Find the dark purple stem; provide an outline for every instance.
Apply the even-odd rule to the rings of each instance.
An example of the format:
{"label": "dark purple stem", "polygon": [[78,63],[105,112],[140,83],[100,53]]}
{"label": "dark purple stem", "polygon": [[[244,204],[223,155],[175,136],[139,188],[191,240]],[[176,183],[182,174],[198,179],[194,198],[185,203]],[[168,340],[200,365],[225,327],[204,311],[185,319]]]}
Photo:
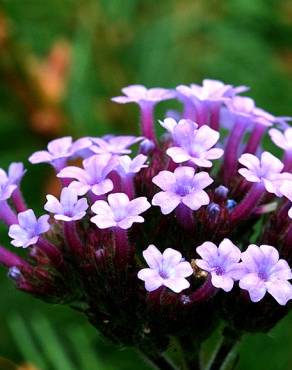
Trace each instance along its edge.
{"label": "dark purple stem", "polygon": [[220,114],[221,102],[219,103],[214,103],[212,106],[210,113],[210,127],[215,130],[218,131],[219,131],[220,127]]}
{"label": "dark purple stem", "polygon": [[283,171],[287,172],[291,172],[292,170],[292,151],[291,149],[286,151],[283,159],[284,167]]}
{"label": "dark purple stem", "polygon": [[84,250],[84,247],[81,241],[76,228],[76,223],[73,221],[65,222],[64,220],[64,234],[67,246],[68,246],[70,250],[72,250],[75,255],[82,255]]}
{"label": "dark purple stem", "polygon": [[206,301],[210,299],[218,292],[218,288],[214,287],[212,284],[211,279],[211,275],[209,274],[207,279],[204,284],[189,296],[191,305],[193,303],[202,302]]}
{"label": "dark purple stem", "polygon": [[38,241],[36,244],[36,245],[40,250],[46,254],[49,259],[53,262],[55,266],[59,266],[61,264],[62,260],[62,255],[58,248],[47,240],[41,237],[39,237]]}
{"label": "dark purple stem", "polygon": [[266,126],[265,126],[261,124],[255,124],[255,126],[250,136],[246,146],[244,150],[244,154],[245,153],[255,154],[259,146],[263,136],[266,130]]}
{"label": "dark purple stem", "polygon": [[122,192],[126,193],[128,195],[129,199],[133,199],[135,196],[134,184],[133,180],[134,174],[126,174],[122,179]]}
{"label": "dark purple stem", "polygon": [[192,210],[182,203],[176,208],[175,212],[177,219],[179,223],[184,229],[188,230],[192,230],[194,227],[194,219]]}
{"label": "dark purple stem", "polygon": [[189,119],[194,120],[196,115],[196,112],[194,104],[188,99],[184,99],[183,102],[184,106],[183,117],[185,119]]}
{"label": "dark purple stem", "polygon": [[123,266],[126,265],[129,257],[130,248],[128,238],[127,230],[122,229],[118,227],[113,228],[113,229],[115,240],[116,252],[117,258],[122,267]]}
{"label": "dark purple stem", "polygon": [[151,140],[156,143],[156,137],[154,127],[154,104],[148,102],[144,104],[143,103],[140,107],[141,111],[141,127],[142,135],[148,139]]}
{"label": "dark purple stem", "polygon": [[254,183],[250,190],[249,191],[239,204],[235,207],[231,214],[231,220],[232,222],[236,222],[244,219],[251,215],[261,200],[265,192],[265,188],[263,184],[261,183]]}
{"label": "dark purple stem", "polygon": [[7,202],[7,201],[3,200],[5,201],[0,201],[0,220],[1,220],[8,226],[12,225],[13,224],[18,224],[18,220],[16,215]]}
{"label": "dark purple stem", "polygon": [[12,200],[14,204],[15,208],[17,212],[22,212],[28,209],[27,208],[27,207],[21,192],[19,188],[18,188],[13,192],[12,196]]}
{"label": "dark purple stem", "polygon": [[196,110],[196,117],[195,121],[199,126],[208,125],[208,118],[209,120],[208,113],[208,109],[207,105],[203,102],[198,102],[195,104]]}
{"label": "dark purple stem", "polygon": [[0,247],[0,264],[1,264],[9,268],[12,267],[16,266],[17,267],[29,267],[30,265],[24,260],[15,254],[11,252],[5,248],[1,246]]}

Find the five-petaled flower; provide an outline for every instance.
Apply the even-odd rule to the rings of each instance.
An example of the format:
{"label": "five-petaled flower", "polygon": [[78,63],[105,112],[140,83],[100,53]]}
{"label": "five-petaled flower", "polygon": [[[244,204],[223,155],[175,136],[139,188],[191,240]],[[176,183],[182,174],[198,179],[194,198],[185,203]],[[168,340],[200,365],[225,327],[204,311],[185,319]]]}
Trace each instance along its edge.
{"label": "five-petaled flower", "polygon": [[162,254],[154,245],[150,245],[147,249],[143,251],[143,255],[149,267],[143,269],[138,272],[138,278],[145,282],[145,288],[148,292],[152,292],[162,286],[164,286],[177,293],[179,293],[185,289],[189,288],[190,283],[185,279],[193,274],[193,270],[190,263],[184,260],[180,252],[171,248],[167,248]]}
{"label": "five-petaled flower", "polygon": [[54,214],[54,218],[57,220],[62,220],[66,222],[79,220],[83,218],[86,214],[86,210],[88,209],[88,204],[85,198],[78,199],[78,196],[75,190],[71,188],[66,187],[62,189],[60,197],[60,202],[56,197],[52,195],[46,195],[47,201],[44,207],[45,210],[49,212]]}
{"label": "five-petaled flower", "polygon": [[22,163],[13,163],[9,166],[7,174],[3,169],[0,169],[0,201],[2,201],[6,200],[10,198],[12,194],[18,186],[25,172],[24,168]]}
{"label": "five-petaled flower", "polygon": [[160,88],[152,88],[148,89],[142,85],[131,85],[121,89],[125,96],[120,96],[112,98],[112,101],[123,104],[127,103],[131,103],[133,102],[139,104],[139,105],[147,103],[157,103],[161,101],[171,99],[175,97],[174,91],[168,89]]}
{"label": "five-petaled flower", "polygon": [[38,240],[40,235],[47,232],[50,228],[50,224],[48,223],[49,215],[43,215],[37,219],[32,209],[29,209],[25,211],[18,214],[18,224],[14,224],[10,226],[9,231],[9,236],[13,239],[10,243],[16,247],[20,247],[27,248],[28,246],[36,244]]}
{"label": "five-petaled flower", "polygon": [[146,197],[141,197],[130,200],[126,194],[122,193],[113,193],[108,196],[108,201],[100,200],[96,201],[91,208],[96,215],[90,219],[91,221],[96,224],[97,227],[101,229],[107,229],[105,228],[115,227],[126,230],[130,228],[135,223],[140,223],[144,222],[144,218],[140,214],[144,212],[151,207],[150,203],[148,202]]}
{"label": "five-petaled flower", "polygon": [[225,239],[219,244],[218,248],[213,242],[204,242],[203,244],[196,248],[196,252],[203,258],[196,260],[196,265],[211,274],[211,281],[213,286],[220,288],[227,292],[229,292],[233,287],[235,280],[239,280],[244,274],[245,270],[239,262],[241,257],[241,252],[238,247],[233,244],[229,239]]}
{"label": "five-petaled flower", "polygon": [[265,296],[266,292],[270,293],[280,305],[285,305],[288,300],[292,299],[292,285],[287,281],[292,279],[292,275],[291,270],[287,262],[283,259],[279,259],[279,253],[275,247],[268,245],[261,245],[260,247],[252,244],[247,249],[241,256],[243,266],[246,270],[246,272],[239,282],[240,288],[249,291],[250,299],[254,302],[258,302]]}
{"label": "five-petaled flower", "polygon": [[163,191],[160,192],[154,195],[152,202],[153,205],[160,207],[163,214],[170,214],[178,205],[182,203],[193,211],[198,210],[201,206],[209,204],[210,199],[207,193],[203,189],[210,185],[214,181],[207,172],[200,172],[195,174],[195,168],[183,166],[176,168],[174,172],[166,171],[162,171],[152,179],[153,183],[160,187]]}
{"label": "five-petaled flower", "polygon": [[110,153],[114,155],[129,154],[131,153],[131,149],[129,147],[144,139],[142,137],[130,136],[115,136],[109,135],[102,138],[91,138],[93,144],[90,148],[91,151],[98,154]]}

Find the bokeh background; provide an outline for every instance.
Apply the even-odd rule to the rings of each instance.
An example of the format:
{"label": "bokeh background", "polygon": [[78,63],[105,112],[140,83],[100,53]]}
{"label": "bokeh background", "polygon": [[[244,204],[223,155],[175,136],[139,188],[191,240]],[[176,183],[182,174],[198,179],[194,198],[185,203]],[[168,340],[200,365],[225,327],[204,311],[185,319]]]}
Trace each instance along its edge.
{"label": "bokeh background", "polygon": [[[41,165],[32,167],[27,161],[29,154],[44,147],[50,139],[66,134],[74,136],[137,132],[137,109],[133,106],[120,106],[110,102],[110,97],[118,95],[121,87],[134,83],[156,86],[172,87],[182,83],[200,82],[204,77],[220,79],[232,84],[245,84],[251,87],[250,95],[257,100],[258,105],[277,115],[292,115],[292,4],[291,0],[66,0],[1,0],[0,5],[0,167],[6,168],[11,161],[24,161],[30,173],[24,180],[24,192],[30,206],[41,212],[47,191],[56,192],[58,186],[50,169]],[[21,369],[60,370],[131,370],[148,368],[134,351],[126,349],[118,350],[105,342],[78,313],[62,307],[45,304],[15,290],[13,285],[6,277],[4,269],[0,269],[0,370],[20,369],[13,364],[27,364]],[[292,314],[266,335],[246,336],[241,345],[241,355],[237,370],[290,370],[292,366]],[[5,228],[0,225],[0,243],[9,246]]]}

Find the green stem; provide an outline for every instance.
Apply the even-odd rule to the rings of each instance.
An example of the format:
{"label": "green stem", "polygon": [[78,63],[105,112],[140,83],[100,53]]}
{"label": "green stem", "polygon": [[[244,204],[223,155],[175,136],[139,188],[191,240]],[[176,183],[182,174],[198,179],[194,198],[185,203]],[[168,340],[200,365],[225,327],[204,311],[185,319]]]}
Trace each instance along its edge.
{"label": "green stem", "polygon": [[177,344],[181,355],[182,361],[182,369],[187,370],[200,370],[200,344],[195,341],[194,340],[194,339],[188,336],[183,336],[185,337],[181,337],[177,338]]}
{"label": "green stem", "polygon": [[145,352],[140,349],[140,352],[145,359],[153,365],[155,369],[162,370],[177,370],[177,368],[164,357],[162,355],[158,354],[150,354]]}

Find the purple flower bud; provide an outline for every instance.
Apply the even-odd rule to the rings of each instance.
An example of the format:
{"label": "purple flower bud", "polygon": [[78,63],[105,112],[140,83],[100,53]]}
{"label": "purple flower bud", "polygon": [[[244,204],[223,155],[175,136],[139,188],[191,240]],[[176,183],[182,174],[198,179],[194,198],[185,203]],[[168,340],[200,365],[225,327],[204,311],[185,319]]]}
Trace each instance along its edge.
{"label": "purple flower bud", "polygon": [[10,267],[8,271],[7,276],[13,280],[18,281],[22,275],[21,272],[18,267],[14,266]]}
{"label": "purple flower bud", "polygon": [[228,196],[229,190],[228,188],[222,185],[220,185],[215,189],[214,196],[216,201],[218,202],[222,202],[226,201]]}
{"label": "purple flower bud", "polygon": [[141,197],[131,200],[130,201],[126,194],[122,193],[113,193],[108,196],[108,201],[99,200],[94,203],[91,209],[97,215],[93,217],[92,216],[91,221],[96,224],[98,228],[103,229],[113,227],[117,227],[125,230],[130,228],[136,222],[140,223],[144,222],[144,218],[139,215],[144,212],[151,207],[150,203],[147,201],[146,197]]}
{"label": "purple flower bud", "polygon": [[152,179],[153,183],[160,187],[163,191],[159,192],[153,196],[152,204],[161,208],[161,212],[166,215],[172,212],[179,204],[183,204],[192,210],[197,210],[202,206],[208,204],[210,200],[208,194],[203,189],[210,185],[214,181],[207,172],[202,172],[195,174],[195,170],[191,167],[182,167],[178,167],[173,173],[169,171],[162,171]]}
{"label": "purple flower bud", "polygon": [[75,190],[71,188],[63,188],[60,197],[60,201],[55,197],[51,195],[46,195],[47,201],[44,207],[45,210],[54,214],[54,218],[57,220],[62,220],[66,222],[79,220],[83,218],[86,214],[86,210],[88,209],[88,204],[86,199],[84,198],[78,200],[78,196]]}
{"label": "purple flower bud", "polygon": [[291,270],[287,262],[283,259],[279,259],[279,253],[274,247],[267,245],[262,245],[259,247],[255,245],[250,245],[245,252],[242,253],[242,259],[243,263],[241,264],[246,270],[246,272],[240,279],[239,285],[241,289],[245,289],[249,292],[250,298],[253,302],[258,302],[265,296],[266,292],[270,293],[280,305],[285,305],[288,300],[292,299],[292,285],[287,281],[292,279],[292,275]]}
{"label": "purple flower bud", "polygon": [[149,267],[143,269],[138,272],[138,278],[145,282],[145,288],[149,293],[163,286],[167,287],[176,293],[179,293],[185,289],[189,288],[190,284],[185,278],[190,276],[194,273],[190,263],[182,260],[182,256],[181,253],[171,248],[167,248],[162,254],[154,245],[149,245],[149,247],[142,253]]}
{"label": "purple flower bud", "polygon": [[40,235],[47,232],[50,228],[50,224],[48,223],[49,215],[44,215],[37,219],[32,209],[29,209],[25,211],[18,214],[18,220],[19,224],[14,224],[10,226],[9,231],[9,236],[13,239],[10,243],[16,247],[21,247],[26,248],[31,245],[36,244],[38,240]]}
{"label": "purple flower bud", "polygon": [[145,155],[147,156],[151,154],[155,148],[155,144],[152,140],[146,139],[144,139],[141,143],[139,149],[141,154]]}
{"label": "purple flower bud", "polygon": [[208,215],[213,219],[215,219],[220,213],[220,206],[217,204],[212,202],[212,203],[209,204],[207,208]]}

